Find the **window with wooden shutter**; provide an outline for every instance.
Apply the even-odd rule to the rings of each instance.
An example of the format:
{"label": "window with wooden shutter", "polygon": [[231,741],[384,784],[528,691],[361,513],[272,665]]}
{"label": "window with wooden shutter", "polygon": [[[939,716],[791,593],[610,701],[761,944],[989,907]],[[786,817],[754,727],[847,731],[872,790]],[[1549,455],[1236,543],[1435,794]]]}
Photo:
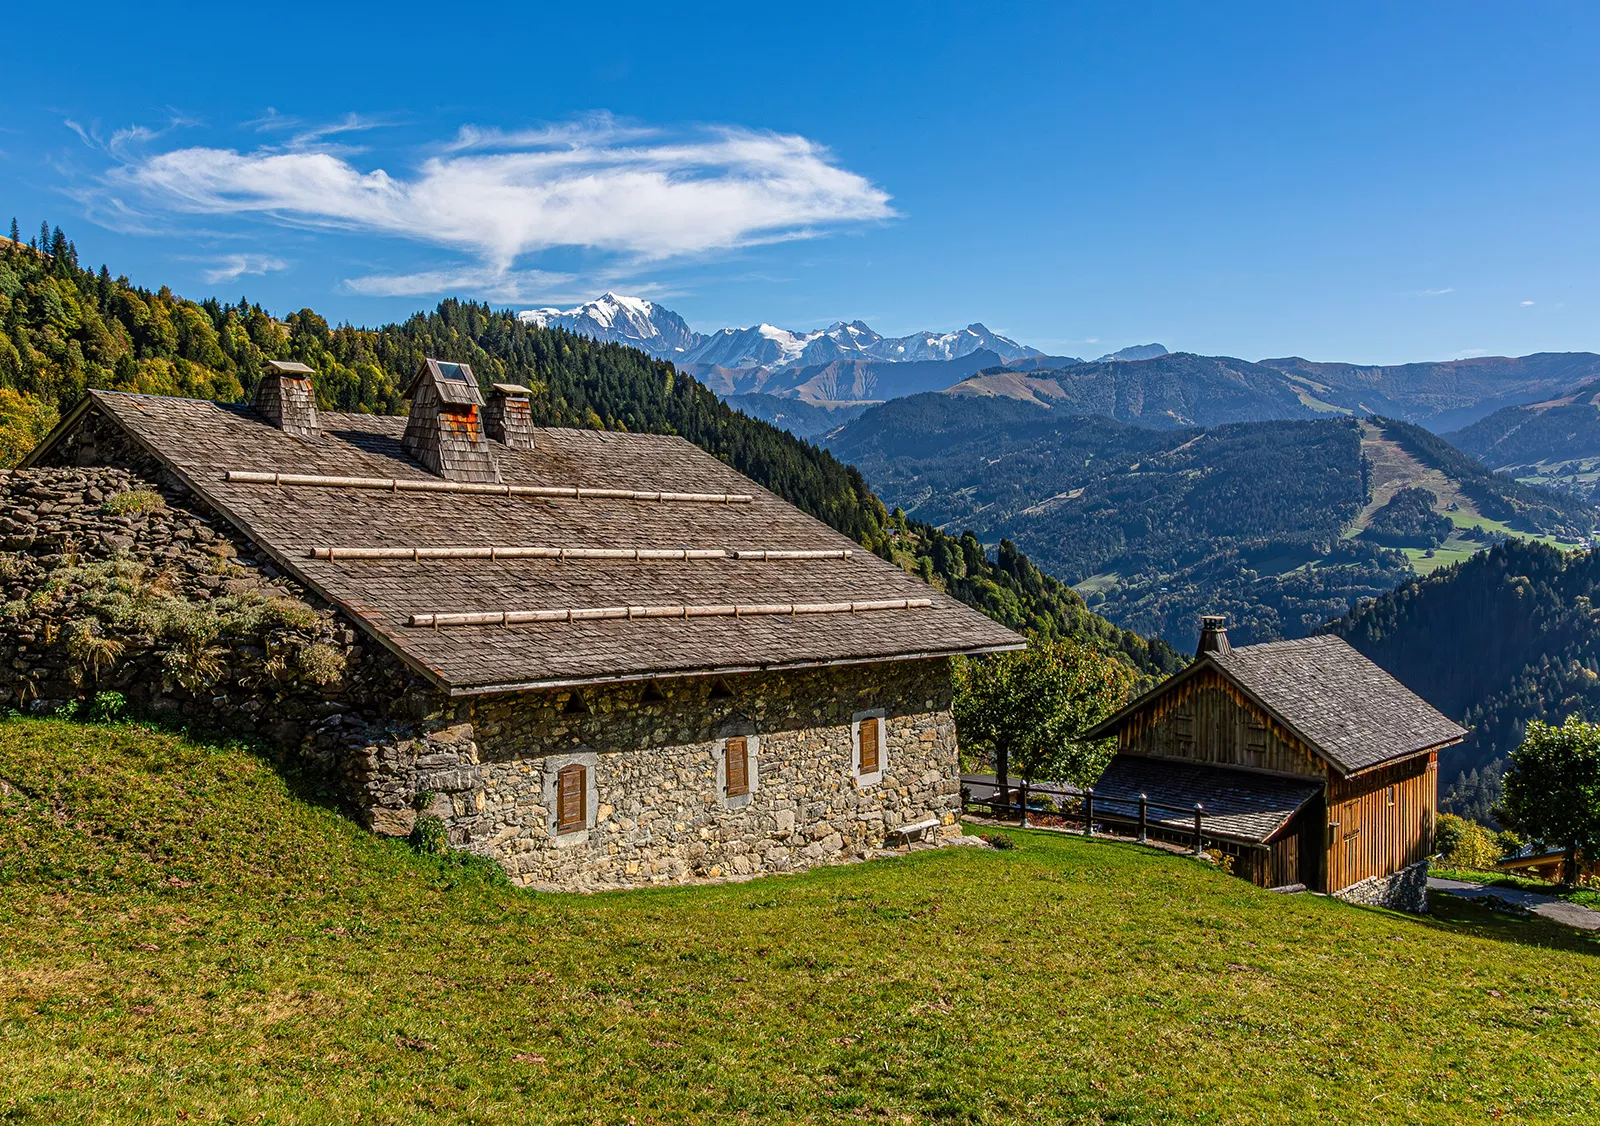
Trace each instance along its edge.
{"label": "window with wooden shutter", "polygon": [[864,775],[877,774],[880,768],[880,718],[870,717],[859,721],[859,774]]}
{"label": "window with wooden shutter", "polygon": [[581,765],[573,764],[562,768],[557,775],[557,828],[559,833],[581,830],[586,828],[586,769]]}
{"label": "window with wooden shutter", "polygon": [[727,797],[743,796],[749,794],[748,757],[748,740],[744,737],[731,737],[726,740],[725,753],[725,788]]}

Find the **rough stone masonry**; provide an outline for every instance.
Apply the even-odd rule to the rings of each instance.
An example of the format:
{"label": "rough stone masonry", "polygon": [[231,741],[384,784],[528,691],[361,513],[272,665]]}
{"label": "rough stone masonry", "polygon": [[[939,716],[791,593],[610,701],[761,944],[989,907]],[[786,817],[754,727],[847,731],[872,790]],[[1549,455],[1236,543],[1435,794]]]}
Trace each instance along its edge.
{"label": "rough stone masonry", "polygon": [[[440,817],[454,846],[498,860],[517,883],[544,888],[603,888],[788,871],[865,856],[909,829],[934,839],[959,837],[957,756],[947,662],[941,659],[675,680],[450,700],[279,569],[157,463],[125,448],[122,467],[46,467],[0,474],[0,706],[45,713],[116,691],[137,708],[255,737],[320,778],[373,830],[408,834],[419,816]],[[588,767],[587,823],[577,831],[556,833],[552,787],[555,773],[572,761]],[[862,779],[854,770],[852,724],[873,710],[885,719],[882,770]],[[750,748],[749,795],[724,796],[728,738],[741,736]]]}

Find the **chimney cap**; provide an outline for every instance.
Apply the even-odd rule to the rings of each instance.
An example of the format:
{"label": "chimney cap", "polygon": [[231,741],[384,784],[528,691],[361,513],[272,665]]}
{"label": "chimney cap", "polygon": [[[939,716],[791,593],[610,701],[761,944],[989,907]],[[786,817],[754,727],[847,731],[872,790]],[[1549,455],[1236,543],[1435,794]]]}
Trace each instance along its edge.
{"label": "chimney cap", "polygon": [[268,370],[267,374],[276,374],[294,377],[315,375],[315,369],[301,362],[270,359],[265,361]]}
{"label": "chimney cap", "polygon": [[516,397],[532,397],[532,389],[522,385],[509,383],[495,383],[491,385],[493,391],[504,395]]}
{"label": "chimney cap", "polygon": [[1230,652],[1231,648],[1226,631],[1226,617],[1222,615],[1202,615],[1201,620],[1201,630],[1196,653],[1197,658],[1209,653],[1224,654]]}

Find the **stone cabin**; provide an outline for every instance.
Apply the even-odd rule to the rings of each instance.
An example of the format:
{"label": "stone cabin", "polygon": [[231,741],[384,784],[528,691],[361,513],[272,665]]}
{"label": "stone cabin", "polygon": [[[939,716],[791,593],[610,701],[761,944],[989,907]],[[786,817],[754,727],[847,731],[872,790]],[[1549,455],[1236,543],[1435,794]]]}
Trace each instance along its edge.
{"label": "stone cabin", "polygon": [[[218,675],[215,687],[192,687],[184,707],[228,714],[320,769],[372,829],[403,835],[425,814],[441,818],[452,845],[499,861],[518,884],[543,888],[601,888],[780,872],[868,854],[888,844],[958,837],[959,780],[949,658],[1021,647],[1021,638],[802,513],[683,439],[665,436],[532,427],[528,389],[495,384],[486,400],[468,365],[426,360],[409,387],[409,418],[318,412],[305,366],[275,362],[247,406],[93,390],[25,461],[13,484],[71,471],[70,496],[100,496],[93,474],[159,484],[181,527],[162,535],[227,538],[285,588],[322,608],[345,667],[308,724],[271,678]],[[116,680],[160,703],[185,694],[164,671]],[[101,536],[100,553],[127,551],[129,537]],[[94,523],[71,515],[58,539]]]}
{"label": "stone cabin", "polygon": [[1337,636],[1321,636],[1232,648],[1222,618],[1204,618],[1196,660],[1090,732],[1090,737],[1116,737],[1117,752],[1095,789],[1096,808],[1125,819],[1143,794],[1151,804],[1150,821],[1176,831],[1193,825],[1193,809],[1200,804],[1204,835],[1234,857],[1234,873],[1265,887],[1299,885],[1355,902],[1426,911],[1426,859],[1433,850],[1437,805],[1437,754],[1467,733]]}

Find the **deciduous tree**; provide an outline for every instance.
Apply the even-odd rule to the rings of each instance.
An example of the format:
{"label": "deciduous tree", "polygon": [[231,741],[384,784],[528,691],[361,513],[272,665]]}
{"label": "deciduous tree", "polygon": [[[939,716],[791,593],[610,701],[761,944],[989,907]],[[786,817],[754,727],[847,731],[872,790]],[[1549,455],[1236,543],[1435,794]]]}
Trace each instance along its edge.
{"label": "deciduous tree", "polygon": [[954,712],[961,741],[993,755],[1003,793],[1013,766],[1023,778],[1091,784],[1108,761],[1112,749],[1108,740],[1088,741],[1083,734],[1116,711],[1126,701],[1136,676],[1126,664],[1076,642],[1033,638],[1026,650],[958,662]]}
{"label": "deciduous tree", "polygon": [[1525,739],[1511,757],[1511,765],[1504,777],[1505,797],[1500,819],[1530,838],[1566,850],[1562,882],[1569,884],[1576,882],[1578,856],[1593,858],[1600,854],[1600,726],[1571,718],[1559,727],[1536,721],[1530,722]]}

